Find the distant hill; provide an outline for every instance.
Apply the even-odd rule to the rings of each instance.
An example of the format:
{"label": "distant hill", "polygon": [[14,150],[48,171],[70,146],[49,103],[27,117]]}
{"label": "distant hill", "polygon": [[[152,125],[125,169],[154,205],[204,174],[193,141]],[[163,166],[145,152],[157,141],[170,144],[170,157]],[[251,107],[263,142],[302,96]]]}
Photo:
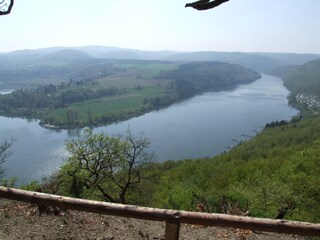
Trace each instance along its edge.
{"label": "distant hill", "polygon": [[29,67],[35,65],[49,65],[47,66],[56,65],[60,65],[69,63],[80,60],[86,60],[92,58],[89,54],[81,51],[63,48],[47,48],[49,49],[29,50],[25,50],[17,51],[5,54],[0,54],[0,69],[7,69]]}
{"label": "distant hill", "polygon": [[275,59],[269,57],[246,53],[234,52],[194,52],[190,53],[181,53],[170,56],[168,59],[178,61],[176,60],[183,61],[218,61],[230,63],[234,64],[238,64],[256,71],[263,72],[273,68],[282,64],[281,62]]}
{"label": "distant hill", "polygon": [[312,60],[320,59],[320,54],[306,54],[284,53],[255,53],[233,52],[216,52],[212,51],[202,52],[187,52],[165,51],[144,51],[140,50],[115,47],[101,46],[85,46],[81,47],[55,47],[32,50],[22,50],[4,54],[0,54],[0,69],[25,66],[41,61],[49,65],[50,61],[45,58],[55,58],[53,59],[63,62],[88,58],[128,59],[151,60],[160,60],[186,62],[203,61],[217,61],[235,64],[239,64],[243,66],[259,72],[265,73],[275,68],[288,65],[300,65]]}
{"label": "distant hill", "polygon": [[114,51],[100,55],[98,56],[101,58],[119,59],[142,59],[141,55],[139,54],[128,50],[128,51],[123,50],[121,51]]}
{"label": "distant hill", "polygon": [[314,60],[300,66],[288,66],[280,68],[274,69],[272,73],[283,78],[286,86],[291,92],[295,94],[302,93],[311,93],[316,95],[320,97],[320,59]]}
{"label": "distant hill", "polygon": [[265,73],[277,67],[289,65],[298,65],[303,64],[309,61],[320,58],[320,54],[305,54],[283,53],[253,53],[231,52],[192,52],[190,53],[179,53],[172,55],[167,58],[168,60],[191,61],[219,61],[236,64],[239,64],[243,66],[259,72]]}
{"label": "distant hill", "polygon": [[283,78],[285,86],[290,90],[290,103],[302,110],[312,109],[318,112],[320,111],[320,59],[314,60],[300,66],[288,66],[275,69],[270,73],[272,73]]}
{"label": "distant hill", "polygon": [[281,62],[282,65],[301,65],[308,62],[313,60],[320,59],[320,54],[306,54],[286,53],[256,53],[254,54],[272,58],[280,62]]}
{"label": "distant hill", "polygon": [[[96,58],[106,58],[127,59],[134,59],[155,60],[165,60],[170,56],[179,52],[171,51],[145,51],[134,49],[121,48],[117,47],[95,46],[86,46],[84,47],[75,47],[71,49],[82,51]],[[121,52],[123,52],[122,57],[120,55]],[[114,56],[111,55],[116,55]]]}
{"label": "distant hill", "polygon": [[76,50],[68,49],[65,49],[58,51],[48,54],[43,58],[50,60],[66,61],[67,62],[76,60],[80,60],[92,58],[90,55],[84,52]]}
{"label": "distant hill", "polygon": [[160,73],[156,78],[173,79],[175,82],[175,88],[181,98],[187,98],[196,94],[208,91],[216,91],[223,90],[234,87],[239,84],[247,84],[256,80],[262,76],[257,73],[242,66],[228,63],[220,62],[210,62],[196,62],[186,63],[181,65],[176,69],[171,71],[165,72]]}

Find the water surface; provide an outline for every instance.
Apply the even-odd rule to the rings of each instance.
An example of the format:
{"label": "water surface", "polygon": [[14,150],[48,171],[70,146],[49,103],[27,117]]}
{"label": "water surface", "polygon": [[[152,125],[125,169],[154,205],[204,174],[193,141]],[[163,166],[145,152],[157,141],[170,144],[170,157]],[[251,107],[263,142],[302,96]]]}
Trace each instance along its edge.
{"label": "water surface", "polygon": [[[289,120],[298,112],[288,106],[287,96],[289,92],[284,86],[281,79],[264,74],[261,79],[247,85],[241,85],[231,91],[224,91],[207,93],[200,95],[158,111],[154,111],[133,119],[104,127],[97,128],[93,131],[102,131],[111,134],[124,133],[130,127],[134,133],[142,133],[151,140],[151,151],[155,151],[156,161],[185,159],[190,158],[212,157],[229,149],[235,143],[232,139],[244,140],[253,135],[263,127],[266,123],[277,120]],[[38,125],[38,121],[28,121],[24,119],[0,117],[0,138],[11,138],[16,139],[11,149],[12,154],[5,164],[7,177],[18,176],[20,184],[34,179],[38,179],[49,174],[61,164],[66,155],[64,148],[65,140],[77,136],[80,130],[58,130],[44,129]]]}

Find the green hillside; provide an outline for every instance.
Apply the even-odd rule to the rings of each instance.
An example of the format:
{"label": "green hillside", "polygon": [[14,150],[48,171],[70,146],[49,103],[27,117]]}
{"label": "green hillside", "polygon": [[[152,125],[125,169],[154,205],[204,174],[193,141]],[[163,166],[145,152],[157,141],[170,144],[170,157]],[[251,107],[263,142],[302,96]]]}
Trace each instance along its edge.
{"label": "green hillside", "polygon": [[[126,195],[129,203],[153,207],[243,215],[259,217],[277,218],[313,222],[320,222],[320,127],[320,122],[318,118],[312,118],[289,123],[279,122],[270,125],[248,142],[243,142],[228,152],[214,158],[206,159],[195,159],[176,161],[168,161],[161,163],[151,163],[147,165],[143,165],[145,169],[143,175],[148,177],[144,178]],[[55,193],[70,196],[78,196],[101,200],[106,200],[98,196],[96,188],[88,186],[84,188],[81,184],[86,175],[78,175],[76,181],[70,173],[71,166],[69,161],[55,174],[47,179],[41,189],[48,191],[58,182],[62,183]],[[39,188],[34,182],[24,188],[31,189]]]}
{"label": "green hillside", "polygon": [[251,140],[240,145],[229,152],[212,159],[203,159],[164,163],[163,166],[171,166],[162,173],[154,193],[154,205],[168,208],[189,209],[195,210],[200,203],[206,211],[236,214],[243,214],[248,211],[251,216],[276,218],[280,213],[287,219],[316,222],[320,222],[320,150],[320,123],[319,119],[309,119],[299,122],[266,129]]}
{"label": "green hillside", "polygon": [[249,141],[241,143],[230,151],[214,158],[162,163],[164,169],[155,189],[153,200],[156,206],[183,209],[196,209],[200,204],[205,211],[238,214],[248,214],[259,217],[283,218],[303,221],[320,222],[320,120],[318,115],[319,107],[318,103],[320,95],[320,60],[315,60],[301,66],[278,69],[278,75],[283,77],[286,87],[292,92],[290,98],[291,102],[302,111],[303,116],[294,118],[290,123],[280,121],[267,124],[264,130]]}
{"label": "green hillside", "polygon": [[300,66],[293,66],[280,68],[273,71],[273,74],[277,75],[283,78],[284,84],[291,92],[289,98],[291,104],[296,107],[303,112],[307,112],[311,113],[316,114],[320,111],[320,59],[312,61]]}
{"label": "green hillside", "polygon": [[[230,151],[213,158],[176,161],[168,161],[161,163],[150,163],[137,170],[144,170],[143,175],[147,177],[135,182],[135,186],[126,195],[128,202],[147,206],[243,215],[314,222],[320,223],[320,120],[318,116],[313,114],[294,118],[291,122],[279,121],[267,124],[263,130],[250,140],[240,143]],[[46,191],[57,183],[61,183],[55,193],[71,196],[78,196],[103,200],[97,193],[97,188],[91,187],[90,182],[84,187],[83,178],[93,176],[84,170],[76,177],[70,173],[70,163],[65,165],[55,174],[47,179],[42,187]],[[317,71],[320,62],[314,61],[298,68],[288,74],[285,80],[292,90],[302,91],[306,94],[317,94],[313,89],[316,85],[320,75]],[[171,76],[175,81],[180,79],[178,73],[184,69],[192,69],[194,75],[202,65],[193,64],[191,65],[182,65],[174,70],[170,70],[165,73],[154,71],[152,76]],[[206,80],[206,71],[200,70],[199,79]],[[38,188],[38,184],[32,183],[25,188],[30,189]],[[123,172],[115,171],[113,180],[118,178]],[[109,187],[116,187],[112,183]],[[107,187],[105,194],[109,193]],[[120,180],[126,179],[121,176]],[[230,74],[229,70],[225,74]],[[301,84],[301,80],[306,84]]]}
{"label": "green hillside", "polygon": [[216,91],[223,90],[234,87],[238,84],[247,84],[256,80],[262,76],[260,74],[249,69],[243,67],[239,65],[212,61],[214,62],[196,62],[181,64],[178,68],[171,71],[162,72],[155,78],[173,79],[175,84],[175,89],[181,98],[186,98],[194,95],[200,93],[211,91]]}

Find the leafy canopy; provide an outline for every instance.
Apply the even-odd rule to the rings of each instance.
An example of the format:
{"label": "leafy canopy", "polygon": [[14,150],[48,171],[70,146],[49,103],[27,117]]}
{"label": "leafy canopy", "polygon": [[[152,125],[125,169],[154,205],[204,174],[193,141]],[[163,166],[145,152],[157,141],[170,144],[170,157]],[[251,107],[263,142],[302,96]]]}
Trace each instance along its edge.
{"label": "leafy canopy", "polygon": [[149,179],[144,170],[153,159],[153,155],[146,151],[149,145],[149,140],[142,136],[134,136],[129,129],[125,136],[112,136],[102,133],[93,133],[92,130],[87,128],[83,132],[77,139],[67,142],[66,148],[70,155],[66,163],[65,168],[67,169],[68,175],[72,178],[70,186],[70,191],[73,196],[80,197],[84,193],[84,189],[88,190],[106,201],[115,202],[127,203],[132,195],[138,191],[139,184],[144,180]]}

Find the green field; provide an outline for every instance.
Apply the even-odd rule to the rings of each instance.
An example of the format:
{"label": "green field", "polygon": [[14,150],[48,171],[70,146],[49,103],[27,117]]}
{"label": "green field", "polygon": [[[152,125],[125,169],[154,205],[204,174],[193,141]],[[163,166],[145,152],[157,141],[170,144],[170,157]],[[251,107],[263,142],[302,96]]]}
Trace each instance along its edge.
{"label": "green field", "polygon": [[129,69],[125,71],[114,75],[103,78],[97,80],[99,87],[108,87],[129,88],[133,88],[136,86],[146,86],[159,85],[157,84],[163,85],[167,84],[168,80],[161,79],[161,81],[153,78],[158,75],[161,71],[168,71],[176,69],[179,66],[176,64],[119,64],[118,68],[119,67],[123,69]]}
{"label": "green field", "polygon": [[140,74],[143,78],[148,79],[152,79],[162,71],[170,71],[178,68],[179,65],[178,64],[170,63],[152,63],[148,64],[139,64],[141,65],[135,64],[120,64],[118,65],[122,68],[125,68],[137,70],[138,74]]}
{"label": "green field", "polygon": [[149,98],[154,98],[163,96],[166,94],[166,90],[162,85],[158,85],[151,86],[145,87],[139,90],[137,89],[129,89],[125,94],[102,98],[97,100],[92,100],[84,102],[73,104],[68,107],[69,108],[58,109],[53,112],[56,117],[61,121],[65,121],[66,119],[68,109],[72,109],[78,112],[80,122],[87,122],[89,117],[88,118],[89,111],[93,116],[106,115],[115,116],[126,113],[135,111],[139,111],[145,104],[143,103],[144,99]]}
{"label": "green field", "polygon": [[69,128],[101,125],[123,120],[146,113],[154,109],[165,107],[180,99],[185,99],[206,91],[215,91],[223,86],[228,87],[234,84],[251,82],[260,77],[260,75],[240,66],[214,62],[179,64],[174,62],[137,60],[112,60],[104,59],[78,61],[56,68],[52,66],[40,66],[30,70],[25,70],[16,76],[7,75],[13,79],[21,75],[25,79],[42,79],[51,83],[35,88],[29,88],[15,91],[11,94],[0,97],[0,108],[2,114],[8,116],[21,116],[31,118],[37,118],[41,120],[40,124],[49,127]]}
{"label": "green field", "polygon": [[[113,121],[121,119],[125,119],[131,116],[144,113],[152,106],[146,102],[146,99],[150,100],[158,98],[166,98],[168,91],[165,87],[173,80],[167,79],[154,79],[161,71],[169,71],[177,68],[178,64],[168,63],[155,63],[147,62],[145,63],[117,63],[115,67],[122,69],[117,73],[109,76],[96,79],[92,83],[85,86],[74,86],[73,89],[78,89],[82,88],[94,90],[94,91],[106,88],[113,88],[122,89],[125,93],[97,99],[92,99],[85,101],[71,104],[64,108],[54,109],[44,112],[43,114],[50,117],[59,126],[68,125],[68,115],[70,111],[76,112],[77,124],[81,126],[86,124],[91,121],[97,123]],[[69,91],[67,89],[60,91]]]}
{"label": "green field", "polygon": [[172,80],[160,79],[155,79],[153,78],[162,71],[168,71],[177,68],[177,64],[161,64],[157,63],[137,64],[131,64],[118,64],[117,67],[124,70],[122,72],[106,77],[95,80],[98,83],[88,87],[94,90],[102,88],[107,88],[114,87],[125,90],[124,94],[117,95],[98,99],[92,99],[88,101],[76,103],[64,108],[54,110],[51,114],[61,122],[66,122],[68,112],[71,109],[77,112],[79,122],[84,123],[89,122],[89,117],[96,119],[100,117],[107,116],[118,118],[126,118],[125,116],[141,111],[146,111],[142,109],[147,107],[144,101],[146,99],[153,99],[159,97],[164,97],[167,93],[165,86]]}

